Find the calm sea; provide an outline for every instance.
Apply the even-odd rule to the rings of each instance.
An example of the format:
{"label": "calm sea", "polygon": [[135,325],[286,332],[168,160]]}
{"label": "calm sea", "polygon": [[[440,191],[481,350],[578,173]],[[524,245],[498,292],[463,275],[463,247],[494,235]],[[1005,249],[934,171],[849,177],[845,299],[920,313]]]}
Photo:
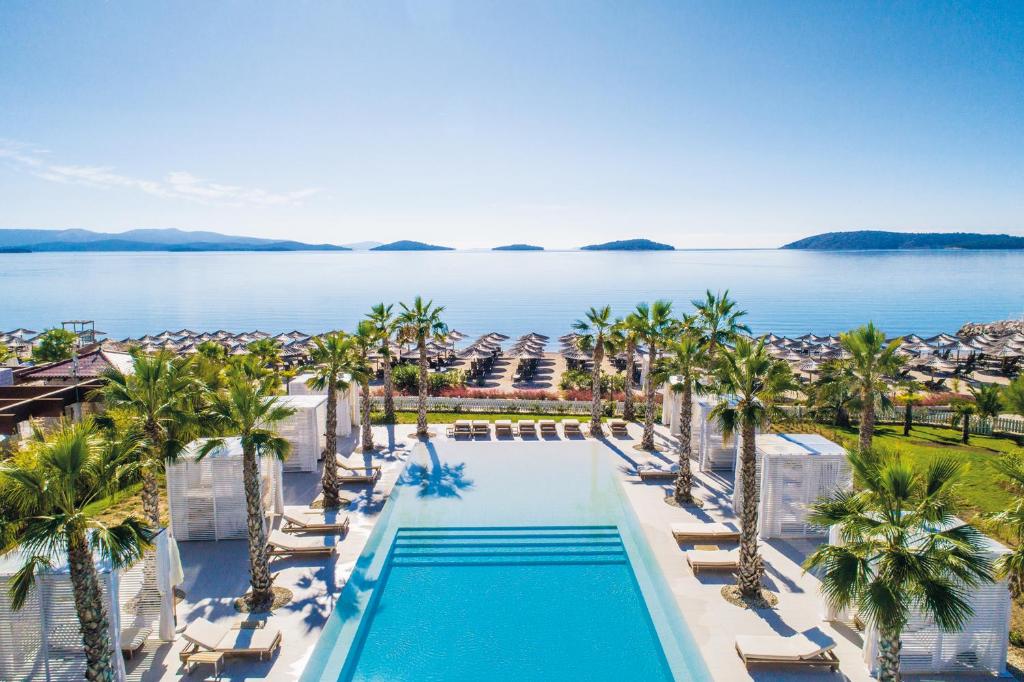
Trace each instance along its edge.
{"label": "calm sea", "polygon": [[24,325],[37,330],[73,318],[91,319],[113,338],[179,328],[316,332],[334,328],[349,328],[377,301],[408,301],[418,293],[446,306],[445,318],[451,327],[474,335],[496,330],[512,336],[534,330],[551,336],[561,335],[590,306],[610,304],[617,315],[628,312],[637,302],[667,297],[683,309],[706,289],[728,289],[747,311],[754,331],[787,334],[838,332],[872,320],[890,334],[952,332],[968,321],[985,321],[1024,316],[1024,252],[883,252],[847,253],[757,250],[625,252],[235,253],[198,253],[0,254],[0,331]]}

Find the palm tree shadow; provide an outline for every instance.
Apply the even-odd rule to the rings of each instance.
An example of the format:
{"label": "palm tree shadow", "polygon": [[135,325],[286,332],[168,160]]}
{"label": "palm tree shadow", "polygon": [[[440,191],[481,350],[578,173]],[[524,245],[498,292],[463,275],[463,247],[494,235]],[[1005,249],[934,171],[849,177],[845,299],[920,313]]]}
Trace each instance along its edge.
{"label": "palm tree shadow", "polygon": [[426,448],[430,462],[426,465],[416,462],[411,462],[398,480],[398,485],[419,487],[418,497],[461,498],[463,492],[473,488],[474,482],[465,476],[465,462],[454,464],[440,461],[435,447],[431,443],[427,443]]}

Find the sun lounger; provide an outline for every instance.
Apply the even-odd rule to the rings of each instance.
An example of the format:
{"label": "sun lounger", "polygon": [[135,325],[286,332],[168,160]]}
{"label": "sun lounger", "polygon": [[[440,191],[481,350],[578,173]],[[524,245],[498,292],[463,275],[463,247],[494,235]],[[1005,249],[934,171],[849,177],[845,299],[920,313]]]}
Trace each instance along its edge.
{"label": "sun lounger", "polygon": [[566,437],[575,436],[583,436],[582,432],[580,428],[580,422],[575,419],[566,419],[562,421],[563,431]]}
{"label": "sun lounger", "polygon": [[671,530],[674,537],[678,542],[715,540],[722,541],[738,541],[741,533],[736,529],[721,523],[698,523],[677,523],[671,524]]}
{"label": "sun lounger", "polygon": [[642,481],[660,481],[673,480],[677,477],[678,469],[678,465],[674,464],[665,466],[658,466],[651,464],[645,464],[637,466],[637,472]]}
{"label": "sun lounger", "polygon": [[344,483],[374,483],[381,475],[381,470],[380,466],[374,465],[368,465],[360,461],[350,460],[337,456],[336,461],[339,468],[338,475],[339,482]]}
{"label": "sun lounger", "polygon": [[528,435],[536,437],[537,433],[535,421],[531,420],[518,420],[517,426],[520,437],[524,437]]}
{"label": "sun lounger", "polygon": [[537,421],[541,436],[557,436],[557,428],[555,420],[546,419],[542,419]]}
{"label": "sun lounger", "polygon": [[473,436],[490,436],[490,422],[486,420],[474,420],[472,423]]}
{"label": "sun lounger", "polygon": [[739,550],[715,550],[711,551],[691,550],[686,552],[686,560],[696,576],[701,570],[737,570],[739,566]]}
{"label": "sun lounger", "polygon": [[273,557],[319,556],[334,554],[335,545],[325,545],[320,538],[299,537],[279,531],[272,531],[268,539],[268,556]]}
{"label": "sun lounger", "polygon": [[200,652],[215,652],[232,655],[258,655],[261,660],[272,655],[281,646],[281,630],[266,628],[258,624],[255,628],[248,623],[239,623],[231,627],[213,623],[203,618],[197,618],[186,627],[182,634],[187,643],[179,655],[182,662],[188,666],[190,657]]}
{"label": "sun lounger", "polygon": [[506,420],[502,419],[494,422],[496,436],[508,436],[510,437],[514,435],[511,420]]}
{"label": "sun lounger", "polygon": [[129,658],[132,658],[135,652],[142,648],[148,638],[152,633],[152,629],[147,627],[139,628],[132,627],[122,629],[120,633],[120,651]]}
{"label": "sun lounger", "polygon": [[448,430],[448,436],[457,438],[461,436],[472,437],[473,435],[472,422],[469,420],[456,420]]}
{"label": "sun lounger", "polygon": [[767,664],[802,667],[807,666],[827,666],[834,672],[839,671],[839,661],[834,651],[836,645],[835,641],[816,626],[804,632],[788,636],[774,635],[737,635],[735,639],[736,650],[746,666],[753,664]]}
{"label": "sun lounger", "polygon": [[628,436],[627,422],[621,419],[612,419],[609,423],[610,430],[613,436]]}
{"label": "sun lounger", "polygon": [[343,533],[349,528],[349,517],[335,510],[313,509],[309,507],[285,506],[283,512],[283,519],[282,530],[289,533],[302,532],[320,532]]}

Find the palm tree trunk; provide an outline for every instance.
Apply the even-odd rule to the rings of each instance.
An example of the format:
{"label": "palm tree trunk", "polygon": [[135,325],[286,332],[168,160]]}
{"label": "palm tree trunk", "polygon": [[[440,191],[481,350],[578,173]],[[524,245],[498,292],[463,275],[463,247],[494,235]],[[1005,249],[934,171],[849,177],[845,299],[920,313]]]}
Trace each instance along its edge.
{"label": "palm tree trunk", "polygon": [[428,437],[427,412],[428,381],[428,364],[426,350],[425,337],[419,337],[418,342],[419,357],[418,394],[417,435],[423,437]]}
{"label": "palm tree trunk", "polygon": [[962,433],[961,440],[963,444],[969,444],[970,430],[970,414],[964,414],[962,421]]}
{"label": "palm tree trunk", "polygon": [[159,427],[155,422],[149,421],[146,426],[146,434],[149,442],[149,446],[143,459],[140,471],[142,482],[141,496],[144,514],[151,528],[160,528],[159,488],[158,479],[159,466],[163,453],[161,445],[162,440]]}
{"label": "palm tree trunk", "polygon": [[623,415],[623,419],[627,421],[632,421],[635,417],[635,412],[633,388],[633,377],[635,370],[635,343],[631,341],[626,344],[626,355],[627,355],[625,372],[626,376]]}
{"label": "palm tree trunk", "polygon": [[872,393],[865,388],[862,392],[862,405],[859,429],[859,447],[862,452],[867,452],[871,450],[875,420],[874,402]]}
{"label": "palm tree trunk", "polygon": [[755,429],[753,425],[744,423],[742,427],[742,445],[740,477],[742,490],[741,532],[738,582],[738,586],[743,596],[754,597],[760,595],[763,566],[759,555],[757,536],[759,493],[756,477],[756,456]]}
{"label": "palm tree trunk", "polygon": [[363,381],[361,388],[361,406],[360,413],[361,431],[362,449],[365,453],[374,449],[374,444],[370,418],[370,393],[368,381]]}
{"label": "palm tree trunk", "polygon": [[909,436],[912,428],[912,418],[913,420],[912,406],[911,402],[908,400],[905,407],[904,417],[903,432],[904,437]]}
{"label": "palm tree trunk", "polygon": [[878,666],[878,682],[901,682],[900,666],[901,634],[899,630],[886,628],[880,628],[879,639]]}
{"label": "palm tree trunk", "polygon": [[268,609],[273,602],[272,583],[268,562],[267,549],[267,537],[264,523],[265,515],[262,500],[258,458],[253,448],[247,447],[243,449],[243,472],[247,514],[247,524],[249,551],[249,565],[251,589],[251,611],[260,611]]}
{"label": "palm tree trunk", "polygon": [[86,657],[85,679],[90,681],[111,682],[114,678],[112,659],[113,653],[109,630],[109,620],[92,554],[84,534],[78,530],[68,537],[67,546],[70,578],[72,583],[76,611],[80,624],[83,646]]}
{"label": "palm tree trunk", "polygon": [[[390,351],[384,353],[382,359],[384,376],[383,380],[384,394],[384,421],[389,424],[395,423],[394,384],[393,386],[392,366],[390,356]],[[390,340],[386,339],[385,344]]]}
{"label": "palm tree trunk", "polygon": [[692,448],[692,386],[690,381],[684,377],[684,386],[680,405],[679,470],[675,482],[674,499],[680,504],[694,504],[692,493],[693,478],[690,459]]}
{"label": "palm tree trunk", "polygon": [[327,391],[326,422],[326,445],[322,480],[323,498],[323,504],[325,508],[332,509],[339,506],[339,491],[336,456],[337,450],[337,390],[332,377],[328,384]]}
{"label": "palm tree trunk", "polygon": [[604,435],[602,424],[601,377],[601,366],[604,356],[602,344],[602,340],[599,336],[596,341],[592,356],[593,369],[592,370],[592,390],[591,411],[590,434],[594,437],[600,437]]}
{"label": "palm tree trunk", "polygon": [[645,418],[643,434],[641,442],[641,448],[650,450],[654,448],[654,419],[655,389],[654,380],[655,366],[657,359],[657,349],[653,340],[649,342],[649,365],[646,373],[644,385],[645,391]]}

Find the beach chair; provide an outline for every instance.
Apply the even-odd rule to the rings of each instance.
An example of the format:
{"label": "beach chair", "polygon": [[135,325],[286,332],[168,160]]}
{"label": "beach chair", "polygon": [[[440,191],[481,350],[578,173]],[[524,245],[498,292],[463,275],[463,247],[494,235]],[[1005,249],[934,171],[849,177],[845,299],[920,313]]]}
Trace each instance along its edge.
{"label": "beach chair", "polygon": [[642,481],[664,481],[675,480],[678,473],[678,465],[674,464],[667,466],[660,466],[652,464],[642,464],[637,467],[637,473]]}
{"label": "beach chair", "polygon": [[120,649],[123,655],[130,659],[132,658],[135,652],[142,648],[146,641],[152,633],[152,629],[147,627],[131,627],[120,630]]}
{"label": "beach chair", "polygon": [[524,437],[528,435],[533,437],[537,437],[536,423],[532,420],[517,420],[517,427],[520,437]]}
{"label": "beach chair", "polygon": [[615,436],[628,437],[627,421],[620,419],[612,419],[609,423],[609,427],[612,435]]}
{"label": "beach chair", "polygon": [[580,422],[575,419],[566,419],[562,421],[563,431],[565,437],[579,436],[583,436],[580,426]]}
{"label": "beach chair", "polygon": [[335,550],[335,545],[326,545],[318,538],[299,537],[275,530],[271,532],[268,541],[268,556],[273,557],[317,556],[332,555]]}
{"label": "beach chair", "polygon": [[687,562],[696,576],[702,570],[725,570],[734,571],[739,569],[739,550],[690,550],[685,553]]}
{"label": "beach chair", "polygon": [[815,627],[800,633],[788,636],[776,635],[736,635],[735,646],[738,654],[748,668],[753,664],[766,664],[792,667],[827,666],[833,672],[839,672],[839,660],[835,653],[836,642],[819,628]]}
{"label": "beach chair", "polygon": [[338,471],[338,479],[339,483],[359,484],[374,484],[381,475],[381,468],[377,465],[368,465],[362,462],[357,461],[344,458],[340,456],[336,456],[336,461],[340,471]]}
{"label": "beach chair", "polygon": [[457,438],[461,436],[469,437],[473,436],[472,422],[469,420],[457,420],[448,428],[447,432],[449,437]]}
{"label": "beach chair", "polygon": [[349,524],[349,517],[335,510],[313,509],[309,507],[293,506],[285,506],[283,510],[283,521],[281,530],[288,533],[307,532],[326,532],[342,534],[348,530]]}
{"label": "beach chair", "polygon": [[497,437],[505,436],[510,437],[514,436],[512,424],[511,420],[502,419],[494,421],[495,435]]}
{"label": "beach chair", "polygon": [[551,436],[558,437],[556,421],[549,419],[542,419],[537,422],[540,434],[542,437]]}
{"label": "beach chair", "polygon": [[490,422],[486,420],[473,420],[472,425],[472,432],[474,437],[481,436],[489,437],[491,433],[490,426],[491,428]]}
{"label": "beach chair", "polygon": [[275,628],[266,628],[262,621],[244,621],[230,626],[213,623],[201,617],[188,624],[182,634],[187,643],[179,654],[180,661],[189,669],[196,663],[203,662],[217,663],[204,657],[196,657],[200,660],[191,660],[195,655],[212,652],[224,655],[245,655],[258,656],[261,660],[271,657],[281,644],[281,631]]}
{"label": "beach chair", "polygon": [[708,541],[740,541],[740,531],[734,528],[721,523],[698,523],[671,523],[671,531],[677,542]]}

